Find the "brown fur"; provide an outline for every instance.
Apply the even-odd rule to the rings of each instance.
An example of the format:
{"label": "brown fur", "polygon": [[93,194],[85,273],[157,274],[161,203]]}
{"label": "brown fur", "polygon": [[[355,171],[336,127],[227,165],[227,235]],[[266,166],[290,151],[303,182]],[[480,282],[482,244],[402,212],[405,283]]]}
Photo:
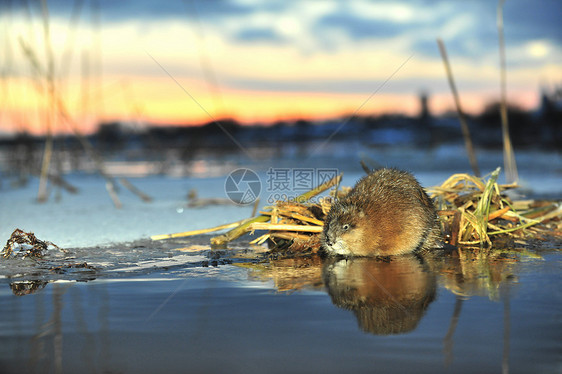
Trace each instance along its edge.
{"label": "brown fur", "polygon": [[353,311],[357,318],[359,325],[364,331],[380,335],[404,333],[415,329],[430,303],[434,300],[436,291],[436,279],[434,273],[430,272],[422,261],[415,256],[409,255],[382,260],[373,258],[353,258],[339,259],[333,258],[326,261],[323,271],[324,282],[335,305]]}
{"label": "brown fur", "polygon": [[412,252],[416,250],[426,250],[438,245],[440,234],[438,218],[434,205],[415,178],[409,173],[400,170],[384,168],[377,170],[360,180],[348,194],[333,205],[326,218],[322,235],[323,246],[328,253],[352,256],[376,256],[397,255]]}

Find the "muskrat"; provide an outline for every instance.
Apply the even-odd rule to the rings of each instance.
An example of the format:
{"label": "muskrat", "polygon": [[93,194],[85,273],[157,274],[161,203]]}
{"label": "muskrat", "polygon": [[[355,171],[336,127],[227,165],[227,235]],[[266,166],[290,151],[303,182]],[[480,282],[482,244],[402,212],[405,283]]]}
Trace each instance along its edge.
{"label": "muskrat", "polygon": [[325,220],[324,227],[321,237],[324,248],[329,254],[351,256],[383,256],[396,255],[425,250],[440,246],[440,227],[436,210],[433,203],[413,175],[407,172],[395,169],[381,168],[362,178],[348,194],[333,204]]}

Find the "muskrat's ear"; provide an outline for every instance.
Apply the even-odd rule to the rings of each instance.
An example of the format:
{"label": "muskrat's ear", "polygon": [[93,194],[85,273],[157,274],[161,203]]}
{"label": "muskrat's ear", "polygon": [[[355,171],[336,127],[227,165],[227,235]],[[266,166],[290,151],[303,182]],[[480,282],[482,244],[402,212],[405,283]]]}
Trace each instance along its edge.
{"label": "muskrat's ear", "polygon": [[358,213],[358,217],[361,218],[365,217],[365,212],[363,210],[359,210]]}

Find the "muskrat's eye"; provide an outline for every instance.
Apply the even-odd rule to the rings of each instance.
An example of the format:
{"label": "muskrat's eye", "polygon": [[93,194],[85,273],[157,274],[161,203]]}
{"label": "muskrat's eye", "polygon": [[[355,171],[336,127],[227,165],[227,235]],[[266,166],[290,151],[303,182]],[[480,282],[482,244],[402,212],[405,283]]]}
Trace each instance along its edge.
{"label": "muskrat's eye", "polygon": [[344,224],[342,227],[343,230],[345,231],[349,230],[350,226],[349,224]]}

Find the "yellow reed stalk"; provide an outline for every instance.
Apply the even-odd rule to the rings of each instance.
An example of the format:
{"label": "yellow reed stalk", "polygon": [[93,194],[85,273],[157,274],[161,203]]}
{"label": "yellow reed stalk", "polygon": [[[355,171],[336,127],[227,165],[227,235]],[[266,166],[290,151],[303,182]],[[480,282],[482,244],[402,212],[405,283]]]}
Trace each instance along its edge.
{"label": "yellow reed stalk", "polygon": [[505,48],[503,14],[503,6],[506,0],[499,0],[497,10],[497,23],[499,42],[500,66],[500,84],[501,98],[500,109],[502,133],[503,145],[504,166],[506,170],[506,178],[508,182],[517,182],[518,178],[518,174],[516,162],[512,145],[509,133],[509,126],[507,108],[506,66],[506,59]]}
{"label": "yellow reed stalk", "polygon": [[461,107],[460,99],[456,87],[452,71],[449,62],[445,46],[441,39],[437,39],[437,41],[444,65],[446,72],[450,88],[455,102],[463,136],[465,142],[465,146],[469,159],[470,164],[475,175],[480,177],[480,173],[472,142],[470,133],[466,117]]}
{"label": "yellow reed stalk", "polygon": [[[284,212],[280,211],[276,214],[287,217],[306,222],[312,223],[316,225],[323,226],[324,222],[315,218],[308,217],[297,213],[289,212]],[[260,211],[261,214],[266,215],[270,215],[272,216],[271,223],[275,224],[276,222],[273,221],[273,214],[272,212],[268,212]]]}
{"label": "yellow reed stalk", "polygon": [[151,236],[151,240],[160,240],[174,238],[184,237],[198,235],[217,231],[225,229],[229,229],[240,226],[244,221],[248,221],[245,219],[243,220],[227,224],[205,229],[195,230],[184,232],[168,234],[157,235]]}
{"label": "yellow reed stalk", "polygon": [[250,244],[254,244],[259,245],[263,244],[264,242],[270,238],[270,233],[262,235],[261,236],[251,241],[250,240]]}
{"label": "yellow reed stalk", "polygon": [[222,235],[211,238],[211,244],[216,245],[224,245],[229,242],[241,236],[247,232],[249,226],[253,223],[260,222],[264,222],[270,219],[268,218],[270,217],[261,215],[247,220],[238,226],[234,228],[226,233]]}
{"label": "yellow reed stalk", "polygon": [[316,233],[322,232],[323,228],[322,226],[301,225],[285,224],[258,223],[253,223],[248,227],[248,231],[260,230],[281,231],[311,232]]}

